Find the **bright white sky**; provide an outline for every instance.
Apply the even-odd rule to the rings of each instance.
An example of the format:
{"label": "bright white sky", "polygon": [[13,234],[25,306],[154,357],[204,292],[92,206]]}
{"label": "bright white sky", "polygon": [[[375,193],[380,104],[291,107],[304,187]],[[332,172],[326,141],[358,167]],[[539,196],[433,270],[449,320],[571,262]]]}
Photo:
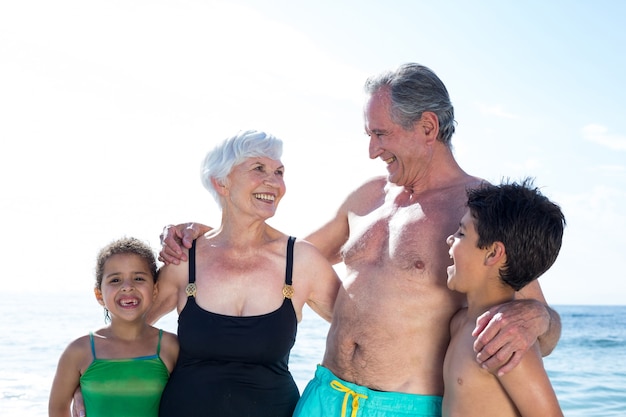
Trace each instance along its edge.
{"label": "bright white sky", "polygon": [[158,236],[164,224],[195,220],[217,225],[220,219],[216,206],[199,181],[199,165],[206,151],[223,138],[247,127],[269,131],[283,139],[288,192],[271,224],[300,238],[324,222],[351,189],[371,176],[385,173],[382,162],[369,160],[362,119],[362,86],[366,76],[411,61],[430,66],[448,87],[456,111],[457,133],[453,138],[457,159],[467,172],[495,181],[533,176],[546,195],[562,206],[568,222],[563,248],[555,266],[540,280],[549,301],[554,304],[625,304],[626,273],[617,267],[626,245],[626,116],[625,3],[613,1],[378,1],[202,1],[180,0],[37,1],[23,0],[0,3],[0,158],[3,278],[1,290],[85,292],[92,288],[96,251],[121,235],[137,236],[158,249]]}

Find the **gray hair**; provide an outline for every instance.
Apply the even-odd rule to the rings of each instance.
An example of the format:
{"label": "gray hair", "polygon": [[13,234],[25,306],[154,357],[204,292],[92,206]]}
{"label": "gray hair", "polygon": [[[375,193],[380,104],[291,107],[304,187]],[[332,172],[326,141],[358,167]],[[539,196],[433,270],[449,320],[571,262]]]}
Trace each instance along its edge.
{"label": "gray hair", "polygon": [[207,153],[201,166],[201,178],[203,186],[209,191],[220,207],[221,205],[219,195],[211,182],[211,177],[217,181],[223,183],[227,183],[227,177],[231,172],[233,167],[241,163],[246,159],[252,157],[265,157],[277,160],[281,158],[283,147],[282,141],[270,134],[261,131],[251,130],[241,131],[235,135],[224,140],[212,150]]}
{"label": "gray hair", "polygon": [[454,110],[446,87],[433,71],[426,67],[415,63],[406,63],[394,71],[387,71],[367,79],[365,86],[366,93],[372,95],[384,87],[389,87],[391,102],[391,119],[406,130],[411,130],[416,122],[421,119],[423,112],[428,111],[436,114],[439,121],[439,134],[437,139],[451,148],[451,138],[455,131]]}

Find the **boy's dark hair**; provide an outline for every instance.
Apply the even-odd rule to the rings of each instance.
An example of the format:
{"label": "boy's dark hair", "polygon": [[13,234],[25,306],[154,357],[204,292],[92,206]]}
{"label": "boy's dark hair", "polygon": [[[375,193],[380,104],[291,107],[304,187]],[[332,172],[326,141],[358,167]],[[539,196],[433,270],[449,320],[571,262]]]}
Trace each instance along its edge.
{"label": "boy's dark hair", "polygon": [[500,269],[501,280],[512,287],[517,291],[547,271],[555,261],[561,247],[564,228],[566,223],[560,207],[547,199],[533,184],[533,179],[527,178],[520,183],[504,183],[498,186],[489,184],[468,191],[468,207],[473,218],[478,236],[478,248],[484,248],[497,241],[502,242],[506,250],[506,262],[504,267]]}

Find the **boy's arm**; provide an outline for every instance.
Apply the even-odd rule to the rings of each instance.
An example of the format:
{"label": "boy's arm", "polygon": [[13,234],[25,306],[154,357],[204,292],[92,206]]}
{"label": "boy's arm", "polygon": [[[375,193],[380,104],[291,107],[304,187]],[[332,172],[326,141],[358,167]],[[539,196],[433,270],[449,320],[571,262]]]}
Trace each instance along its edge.
{"label": "boy's arm", "polygon": [[541,353],[538,344],[535,344],[524,356],[519,364],[510,372],[497,378],[523,417],[563,417],[563,414],[554,391],[542,362]]}

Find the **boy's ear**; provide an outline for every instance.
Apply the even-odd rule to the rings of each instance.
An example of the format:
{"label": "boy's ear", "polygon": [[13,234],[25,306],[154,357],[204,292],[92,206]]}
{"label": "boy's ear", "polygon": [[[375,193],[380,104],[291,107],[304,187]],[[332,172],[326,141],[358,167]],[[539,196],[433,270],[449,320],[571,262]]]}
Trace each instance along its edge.
{"label": "boy's ear", "polygon": [[104,303],[102,293],[100,289],[98,288],[94,288],[94,294],[97,300],[100,305],[104,306]]}
{"label": "boy's ear", "polygon": [[153,301],[155,300],[158,294],[158,285],[159,285],[158,281],[154,284],[153,291]]}
{"label": "boy's ear", "polygon": [[506,248],[502,242],[496,241],[489,246],[486,253],[485,260],[485,264],[491,266],[506,260]]}

